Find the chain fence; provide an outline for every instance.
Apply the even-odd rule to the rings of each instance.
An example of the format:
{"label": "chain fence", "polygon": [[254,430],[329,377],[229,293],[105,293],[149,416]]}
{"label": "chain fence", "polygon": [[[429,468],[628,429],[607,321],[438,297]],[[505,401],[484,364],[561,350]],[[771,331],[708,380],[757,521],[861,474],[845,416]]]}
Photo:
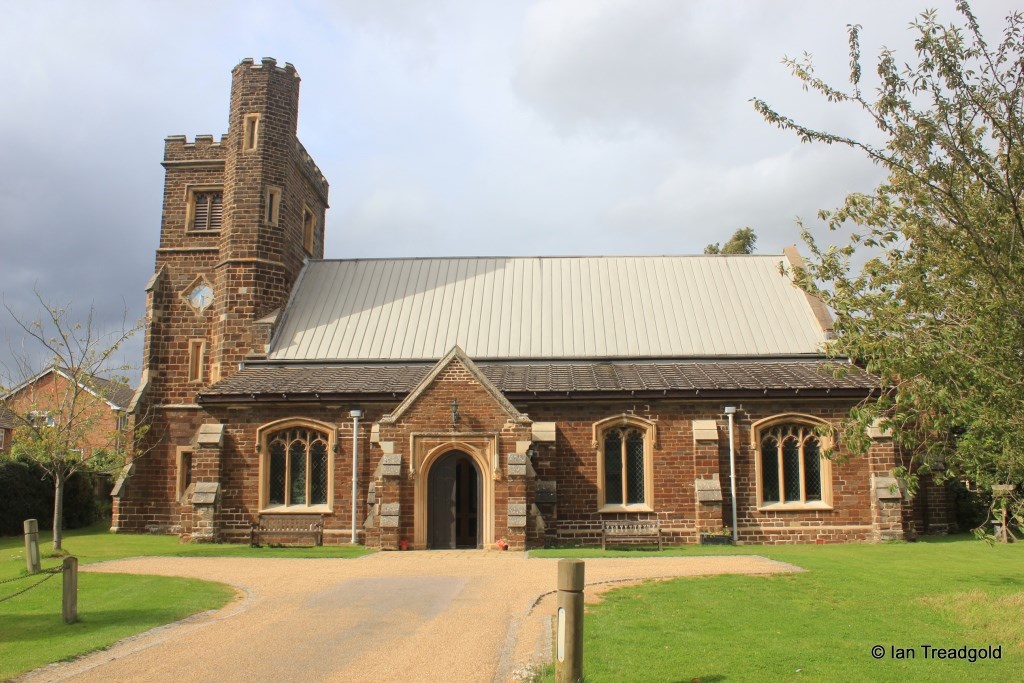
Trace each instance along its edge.
{"label": "chain fence", "polygon": [[62,574],[64,570],[63,565],[58,567],[42,570],[37,573],[24,575],[2,580],[0,580],[0,585],[8,584],[18,581],[36,578],[41,574],[44,574],[43,578],[38,581],[7,596],[0,597],[0,603],[4,602],[23,594],[41,585],[54,576],[58,574]]}

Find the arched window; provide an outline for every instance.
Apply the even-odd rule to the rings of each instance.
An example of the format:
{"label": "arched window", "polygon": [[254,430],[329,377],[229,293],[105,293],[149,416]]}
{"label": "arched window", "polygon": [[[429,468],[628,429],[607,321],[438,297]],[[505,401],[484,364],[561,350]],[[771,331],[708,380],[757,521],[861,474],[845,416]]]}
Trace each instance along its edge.
{"label": "arched window", "polygon": [[331,502],[332,439],[330,432],[312,425],[291,422],[274,429],[272,424],[261,431],[264,455],[261,470],[262,498],[261,505],[262,509],[277,508],[304,508],[329,506]]}
{"label": "arched window", "polygon": [[595,439],[598,451],[598,476],[599,508],[603,511],[651,510],[653,506],[652,490],[653,486],[651,454],[654,435],[653,424],[633,416],[621,416],[599,422],[595,426]]}
{"label": "arched window", "polygon": [[830,462],[821,456],[825,446],[814,425],[788,421],[774,424],[758,430],[759,438],[758,445],[759,501],[760,507],[828,507],[831,502],[831,471]]}

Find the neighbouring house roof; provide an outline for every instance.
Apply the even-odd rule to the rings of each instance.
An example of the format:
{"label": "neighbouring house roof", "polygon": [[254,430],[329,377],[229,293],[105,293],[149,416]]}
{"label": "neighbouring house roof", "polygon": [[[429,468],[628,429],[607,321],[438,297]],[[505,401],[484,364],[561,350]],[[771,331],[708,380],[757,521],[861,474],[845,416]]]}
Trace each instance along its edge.
{"label": "neighbouring house roof", "polygon": [[[498,390],[512,398],[555,394],[578,396],[627,394],[704,396],[719,394],[761,396],[825,395],[865,395],[878,387],[877,378],[848,363],[817,359],[809,360],[679,361],[575,361],[479,362],[478,367]],[[204,403],[258,400],[314,400],[336,395],[364,395],[401,396],[414,389],[432,369],[433,363],[381,364],[354,364],[313,366],[250,364],[235,374],[202,392],[199,400]]]}
{"label": "neighbouring house roof", "polygon": [[304,268],[273,339],[268,358],[278,361],[436,361],[458,344],[474,361],[506,359],[589,359],[820,356],[827,335],[806,296],[782,270],[791,264],[783,255],[713,256],[426,258],[312,261]]}
{"label": "neighbouring house roof", "polygon": [[[94,375],[87,375],[88,380],[80,383],[83,388],[106,401],[111,407],[117,410],[126,410],[133,397],[134,390],[127,385]],[[9,391],[4,398],[10,397],[51,373],[56,372],[69,381],[74,381],[72,374],[66,370],[58,367],[49,367]]]}

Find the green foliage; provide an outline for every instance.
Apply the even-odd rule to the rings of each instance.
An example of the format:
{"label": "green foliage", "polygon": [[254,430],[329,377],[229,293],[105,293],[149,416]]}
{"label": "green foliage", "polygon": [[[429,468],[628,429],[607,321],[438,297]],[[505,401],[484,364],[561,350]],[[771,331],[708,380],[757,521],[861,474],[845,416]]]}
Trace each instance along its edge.
{"label": "green foliage", "polygon": [[[0,463],[0,506],[0,536],[22,534],[24,519],[36,519],[42,528],[52,525],[54,487],[48,480],[46,472],[32,462],[14,459],[2,459]],[[95,474],[80,471],[69,478],[65,487],[63,513],[63,526],[69,530],[89,526],[103,515],[103,500],[96,496],[105,496],[110,486],[100,485],[100,493],[96,493],[97,483]]]}
{"label": "green foliage", "polygon": [[[91,308],[83,322],[76,321],[71,307],[51,305],[36,291],[36,298],[44,314],[37,320],[24,319],[5,306],[15,324],[25,335],[26,347],[31,344],[36,350],[16,357],[17,377],[4,367],[0,382],[0,406],[21,423],[14,431],[12,452],[16,458],[33,463],[44,471],[53,485],[53,547],[60,550],[65,487],[75,473],[111,473],[121,469],[128,460],[141,454],[131,452],[132,447],[148,428],[144,416],[134,415],[131,428],[121,424],[122,414],[115,418],[107,406],[116,404],[111,400],[128,379],[116,373],[128,371],[126,366],[115,367],[113,358],[126,341],[141,327],[141,321],[117,332],[102,334],[94,326]],[[49,386],[36,387],[46,373],[37,372],[33,358],[41,353],[47,356],[51,370]]]}
{"label": "green foliage", "polygon": [[52,503],[53,487],[46,481],[44,472],[31,463],[15,460],[0,460],[0,489],[3,493],[0,497],[0,535],[11,535],[21,533],[23,529],[23,521],[27,519],[37,519],[44,528],[52,523]]}
{"label": "green foliage", "polygon": [[706,246],[704,250],[704,254],[754,254],[757,238],[754,230],[748,227],[737,229],[723,247],[718,243],[713,243]]}
{"label": "green foliage", "polygon": [[850,194],[841,208],[818,214],[833,232],[849,232],[846,244],[825,247],[805,228],[802,235],[812,255],[806,267],[794,273],[800,285],[825,301],[835,313],[838,337],[829,351],[854,359],[883,380],[882,396],[853,410],[844,438],[849,449],[864,451],[869,443],[864,429],[876,420],[893,431],[895,440],[914,460],[898,474],[931,471],[940,477],[965,479],[984,486],[1024,483],[1024,129],[1024,20],[1020,14],[1008,16],[1002,40],[994,46],[986,41],[966,1],[956,3],[963,24],[942,26],[931,11],[914,21],[916,60],[902,65],[892,50],[882,50],[877,66],[878,90],[871,100],[863,93],[859,27],[849,27],[850,86],[835,87],[816,75],[809,57],[784,61],[806,88],[837,104],[856,107],[875,124],[885,143],[877,145],[798,124],[758,99],[753,104],[768,122],[795,133],[804,141],[843,144],[861,150],[888,171],[888,178],[870,194]]}

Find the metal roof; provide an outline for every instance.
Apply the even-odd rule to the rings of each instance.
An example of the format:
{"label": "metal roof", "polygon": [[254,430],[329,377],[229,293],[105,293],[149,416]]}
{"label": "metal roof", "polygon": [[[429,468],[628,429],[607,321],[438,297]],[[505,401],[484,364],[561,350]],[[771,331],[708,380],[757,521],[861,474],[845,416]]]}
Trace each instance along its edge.
{"label": "metal roof", "polygon": [[473,359],[673,358],[820,355],[825,336],[805,295],[779,270],[790,265],[784,255],[724,256],[694,256],[428,258],[312,261],[305,267],[270,348],[270,360],[437,360],[457,344]]}
{"label": "metal roof", "polygon": [[[548,395],[553,394],[583,396],[598,394],[647,393],[700,396],[712,393],[763,395],[823,394],[863,396],[878,387],[878,378],[849,363],[817,359],[812,360],[762,361],[619,362],[599,361],[483,362],[477,365],[497,389],[508,395]],[[424,363],[393,363],[307,366],[263,364],[248,364],[236,374],[201,392],[203,402],[223,400],[312,400],[340,394],[403,395],[415,388],[431,370],[431,365]]]}

